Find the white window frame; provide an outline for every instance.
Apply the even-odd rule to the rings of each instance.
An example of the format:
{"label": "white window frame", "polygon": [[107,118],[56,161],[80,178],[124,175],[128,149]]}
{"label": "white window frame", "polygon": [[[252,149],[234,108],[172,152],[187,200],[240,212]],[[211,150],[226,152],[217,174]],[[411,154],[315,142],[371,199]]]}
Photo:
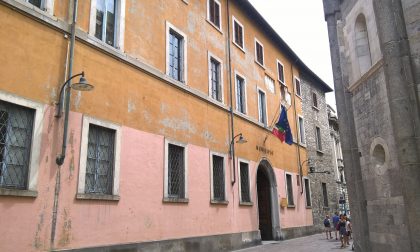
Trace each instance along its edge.
{"label": "white window frame", "polygon": [[40,154],[41,147],[43,130],[44,118],[44,114],[46,107],[42,104],[32,101],[28,99],[4,92],[0,90],[0,100],[25,107],[35,110],[34,117],[30,150],[30,158],[28,164],[28,171],[27,188],[26,190],[16,189],[3,189],[6,190],[27,191],[31,191],[36,192],[37,190],[39,169],[40,169]]}
{"label": "white window frame", "polygon": [[[278,81],[283,85],[286,85],[285,77],[284,64],[278,59],[276,59],[277,76]],[[279,66],[279,63],[283,68],[283,80],[284,81],[280,80],[279,76],[280,70],[278,66]]]}
{"label": "white window frame", "polygon": [[[224,93],[223,74],[223,61],[219,58],[213,54],[209,51],[208,52],[208,92],[210,98],[215,101],[220,103],[224,103]],[[222,101],[218,101],[217,99],[212,98],[212,92],[211,73],[211,58],[219,62],[220,66],[220,83]]]}
{"label": "white window frame", "polygon": [[21,3],[29,8],[40,11],[45,12],[52,16],[54,13],[54,4],[55,0],[42,0],[41,3],[41,8],[39,8],[36,6],[30,3],[29,4],[29,0],[14,0]]}
{"label": "white window frame", "polygon": [[[236,107],[236,111],[242,114],[246,115],[248,112],[248,102],[247,95],[247,82],[245,76],[244,76],[235,70],[234,75],[235,73],[235,95]],[[245,111],[243,114],[240,110],[239,112],[239,104],[237,98],[237,92],[238,94],[237,85],[237,78],[238,76],[244,80],[244,89],[245,107]]]}
{"label": "white window frame", "polygon": [[[253,40],[255,41],[254,45],[255,49],[255,62],[259,65],[265,69],[265,58],[264,47],[263,43],[262,43],[256,38]],[[264,62],[260,63],[258,60],[257,53],[257,44],[259,44],[262,48],[262,61]]]}
{"label": "white window frame", "polygon": [[[245,34],[244,27],[241,22],[239,22],[232,14],[232,30],[233,34],[232,39],[233,44],[237,46],[239,49],[245,53]],[[235,41],[235,22],[240,26],[242,27],[242,42],[243,46],[242,47],[238,44]]]}
{"label": "white window frame", "polygon": [[[294,81],[293,80],[294,84],[295,90],[295,95],[300,98],[302,97],[302,84],[300,78],[299,78],[295,76],[293,77]],[[297,87],[296,83],[297,85],[297,80],[299,83],[299,93],[296,91],[298,91]]]}
{"label": "white window frame", "polygon": [[[305,192],[305,205],[307,208],[311,208],[312,206],[312,194],[310,184],[310,179],[308,177],[304,176],[303,179],[304,188]],[[306,189],[308,189],[309,195],[309,197],[310,205],[307,205],[307,200]],[[308,182],[308,188],[306,188],[305,180],[309,181]]]}
{"label": "white window frame", "polygon": [[[173,202],[188,202],[188,145],[177,141],[165,138],[164,167],[164,201]],[[185,182],[184,189],[184,198],[169,198],[168,187],[169,178],[168,173],[168,167],[169,163],[168,156],[168,146],[169,144],[176,145],[184,148],[184,184]]]}
{"label": "white window frame", "polygon": [[[226,166],[227,158],[226,154],[224,154],[217,152],[210,151],[210,159],[209,157],[210,163],[209,165],[210,169],[210,179],[211,199],[211,203],[227,203],[227,188]],[[213,156],[218,156],[223,158],[223,165],[224,183],[224,201],[222,202],[218,200],[214,199],[214,194],[213,167]]]}
{"label": "white window frame", "polygon": [[[295,199],[294,195],[295,196],[293,185],[294,181],[293,178],[293,174],[289,172],[285,172],[285,187],[286,191],[287,205],[289,207],[295,207],[296,203]],[[290,204],[288,190],[287,175],[290,175],[291,179],[292,190],[293,204]]]}
{"label": "white window frame", "polygon": [[[86,193],[85,190],[86,170],[87,160],[88,140],[89,136],[89,125],[91,124],[114,130],[115,131],[114,156],[113,184],[112,194],[111,195],[115,196],[119,196],[120,167],[121,147],[121,139],[122,133],[121,126],[116,124],[95,118],[88,116],[84,115],[83,120],[81,136],[80,161],[79,172],[78,187],[77,191],[78,195],[91,195],[90,193]],[[83,198],[82,196],[77,198]]]}
{"label": "white window frame", "polygon": [[220,27],[216,26],[210,19],[210,0],[207,0],[207,21],[215,28],[219,31],[222,32],[222,14],[221,12],[222,6],[219,0],[214,0],[219,6],[219,19]]}
{"label": "white window frame", "polygon": [[[251,176],[252,178],[250,171],[251,171],[250,162],[247,160],[240,158],[238,158],[237,161],[237,169],[239,184],[238,188],[239,190],[239,196],[240,204],[245,204],[243,205],[252,204],[253,200],[252,199]],[[248,178],[249,190],[250,200],[249,202],[245,201],[242,200],[241,187],[242,187],[240,167],[240,163],[246,163],[248,166]]]}
{"label": "white window frame", "polygon": [[[306,145],[306,140],[305,125],[305,121],[303,116],[302,115],[298,115],[298,126],[299,140],[299,144],[300,144],[304,146]],[[300,126],[300,119],[302,119],[302,127],[304,131],[303,130],[303,134],[302,134]],[[303,142],[302,140],[303,138]]]}
{"label": "white window frame", "polygon": [[183,60],[182,65],[183,63],[183,69],[180,83],[181,82],[186,85],[187,85],[187,69],[188,71],[187,65],[188,67],[187,60],[187,46],[188,40],[186,34],[184,33],[179,29],[170,23],[170,22],[166,21],[166,51],[165,55],[166,61],[166,75],[170,76],[169,75],[170,66],[169,51],[169,40],[170,30],[172,30],[180,35],[183,39],[182,44],[183,56]]}
{"label": "white window frame", "polygon": [[96,8],[97,0],[91,0],[89,27],[89,38],[106,46],[110,48],[116,49],[120,51],[124,51],[125,26],[125,16],[126,16],[125,12],[126,0],[117,0],[116,12],[115,14],[116,18],[116,22],[115,26],[116,26],[115,36],[114,41],[115,39],[114,47],[101,40],[95,37],[96,21]]}
{"label": "white window frame", "polygon": [[[258,110],[258,121],[261,123],[265,126],[267,126],[268,122],[267,102],[267,94],[264,90],[257,86],[257,92]],[[265,101],[265,112],[264,110],[265,116],[265,122],[261,122],[260,113],[261,108],[260,106],[261,104],[259,92],[260,92],[264,93]]]}

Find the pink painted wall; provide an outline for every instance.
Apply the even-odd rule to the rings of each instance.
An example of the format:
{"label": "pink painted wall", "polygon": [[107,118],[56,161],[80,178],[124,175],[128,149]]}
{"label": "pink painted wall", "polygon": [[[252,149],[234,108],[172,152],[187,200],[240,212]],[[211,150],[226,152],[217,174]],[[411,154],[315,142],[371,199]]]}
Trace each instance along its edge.
{"label": "pink painted wall", "polygon": [[[56,248],[79,248],[83,247],[189,237],[242,232],[258,230],[258,221],[256,183],[257,163],[250,161],[251,195],[254,206],[239,206],[238,178],[234,187],[230,186],[231,176],[230,160],[226,160],[226,174],[228,205],[210,205],[210,184],[209,149],[188,144],[188,183],[189,203],[163,203],[164,173],[164,137],[128,128],[122,127],[120,178],[120,201],[86,200],[76,199],[79,165],[80,140],[82,125],[82,114],[71,112],[69,129],[69,142],[66,161],[61,169],[61,188],[59,196],[58,214],[55,241]],[[58,150],[62,139],[56,139],[58,126],[54,122],[54,108],[48,108],[46,111],[40,161],[38,184],[38,198],[0,197],[0,236],[4,242],[0,243],[0,251],[36,251],[49,249],[56,172],[58,168],[55,163],[55,154],[52,150]],[[295,186],[296,209],[280,209],[280,222],[281,228],[312,225],[312,212],[305,208],[304,196],[298,192],[299,188]],[[284,172],[279,169],[275,169],[279,198],[285,197]]]}

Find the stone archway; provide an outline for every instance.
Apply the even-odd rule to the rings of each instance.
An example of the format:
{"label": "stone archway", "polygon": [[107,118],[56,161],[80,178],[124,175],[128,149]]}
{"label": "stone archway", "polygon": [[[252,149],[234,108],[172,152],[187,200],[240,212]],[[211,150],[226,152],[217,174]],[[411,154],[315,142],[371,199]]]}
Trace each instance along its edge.
{"label": "stone archway", "polygon": [[257,188],[258,216],[259,222],[259,227],[261,234],[261,240],[280,240],[281,236],[279,218],[279,209],[277,187],[276,178],[272,167],[268,160],[264,159],[258,165],[256,180]]}

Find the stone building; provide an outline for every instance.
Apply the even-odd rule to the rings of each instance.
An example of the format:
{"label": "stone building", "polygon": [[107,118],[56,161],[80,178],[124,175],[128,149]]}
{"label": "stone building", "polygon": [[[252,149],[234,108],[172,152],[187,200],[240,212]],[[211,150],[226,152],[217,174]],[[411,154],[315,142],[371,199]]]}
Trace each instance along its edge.
{"label": "stone building", "polygon": [[340,139],[339,130],[338,118],[336,113],[334,109],[329,105],[327,105],[327,109],[329,125],[330,133],[330,141],[332,152],[332,160],[334,176],[337,186],[337,191],[339,207],[339,213],[342,214],[350,215],[350,210],[348,197],[347,184],[344,171],[344,166]]}
{"label": "stone building", "polygon": [[324,11],[328,28],[341,139],[345,171],[355,236],[355,246],[357,251],[420,251],[420,122],[419,105],[420,89],[420,0],[324,0]]}
{"label": "stone building", "polygon": [[321,230],[323,227],[323,221],[326,215],[331,215],[338,210],[338,200],[337,187],[335,171],[333,164],[333,151],[331,142],[328,113],[327,112],[327,105],[325,97],[325,92],[330,92],[333,90],[318,85],[317,81],[307,75],[301,74],[303,115],[299,115],[299,128],[305,131],[299,130],[299,143],[306,148],[308,160],[304,165],[308,167],[313,167],[313,172],[309,171],[308,176],[304,178],[305,182],[310,184],[310,191],[312,202],[307,202],[307,206],[312,209],[314,222]]}
{"label": "stone building", "polygon": [[[281,99],[290,105],[287,113],[294,137],[298,135],[296,114],[303,114],[299,86],[300,74],[306,74],[325,90],[330,88],[305,65],[247,0],[171,0],[161,1],[139,0],[0,0],[0,214],[0,251],[54,251],[58,250],[109,251],[226,251],[250,246],[265,240],[286,239],[315,232],[311,209],[307,209],[302,177],[307,175],[307,168],[299,166],[307,158],[306,149],[295,143],[290,145],[283,143],[271,133],[273,123],[278,119]],[[88,83],[95,85],[91,92],[80,92],[91,88]]]}

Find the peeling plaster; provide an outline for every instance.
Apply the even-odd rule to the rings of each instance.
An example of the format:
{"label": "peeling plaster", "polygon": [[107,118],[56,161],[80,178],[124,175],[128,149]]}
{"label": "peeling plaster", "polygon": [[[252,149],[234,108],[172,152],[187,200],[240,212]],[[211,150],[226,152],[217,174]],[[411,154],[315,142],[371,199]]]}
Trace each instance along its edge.
{"label": "peeling plaster", "polygon": [[136,110],[136,105],[134,101],[130,99],[128,102],[128,113],[130,113]]}

